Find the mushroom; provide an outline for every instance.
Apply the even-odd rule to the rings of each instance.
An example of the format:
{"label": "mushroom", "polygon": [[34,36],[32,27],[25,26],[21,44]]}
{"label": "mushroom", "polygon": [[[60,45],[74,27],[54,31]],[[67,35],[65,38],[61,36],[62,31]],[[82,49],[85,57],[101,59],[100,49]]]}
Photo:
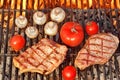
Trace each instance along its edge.
{"label": "mushroom", "polygon": [[60,23],[61,22],[65,19],[65,12],[62,8],[58,7],[57,7],[53,9],[52,10],[50,14],[51,19],[56,22]]}
{"label": "mushroom", "polygon": [[38,29],[37,28],[33,26],[28,26],[30,27],[27,27],[25,31],[26,35],[30,38],[36,38],[38,35]]}
{"label": "mushroom", "polygon": [[36,23],[34,24],[41,25],[45,24],[46,20],[47,22],[47,18],[45,14],[46,13],[40,12],[42,11],[38,11],[34,13],[33,16],[33,21]]}
{"label": "mushroom", "polygon": [[25,17],[21,15],[19,16],[15,19],[15,24],[16,24],[18,28],[25,28],[28,22],[26,17]]}
{"label": "mushroom", "polygon": [[50,35],[48,36],[53,36],[57,34],[58,30],[58,26],[56,22],[50,21],[46,23],[44,27],[44,30],[45,34]]}

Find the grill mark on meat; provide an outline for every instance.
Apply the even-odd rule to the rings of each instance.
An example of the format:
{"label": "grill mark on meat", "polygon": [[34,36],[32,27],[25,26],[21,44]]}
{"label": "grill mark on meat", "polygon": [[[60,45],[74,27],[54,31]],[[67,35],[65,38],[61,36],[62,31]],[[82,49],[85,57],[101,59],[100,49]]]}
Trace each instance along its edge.
{"label": "grill mark on meat", "polygon": [[[103,57],[103,46],[104,48],[103,44],[103,40],[101,40],[101,49],[102,51],[101,52]],[[107,46],[106,45],[106,47],[107,47]]]}
{"label": "grill mark on meat", "polygon": [[113,40],[116,45],[117,47],[118,45],[115,39],[112,35],[110,35],[106,34],[111,37],[112,37]]}
{"label": "grill mark on meat", "polygon": [[95,61],[87,59],[81,59],[81,61],[86,61],[87,65],[90,63],[95,63]]}
{"label": "grill mark on meat", "polygon": [[40,50],[43,54],[47,56],[47,54],[39,47],[37,47],[37,50]]}
{"label": "grill mark on meat", "polygon": [[[60,53],[56,51],[56,48],[58,48],[58,46],[56,46],[56,44],[54,42],[51,41],[48,41],[50,42],[49,44],[47,44],[47,46],[49,46],[56,54],[61,54]],[[46,45],[46,44],[44,44],[44,42],[41,42],[43,44]],[[56,48],[53,48],[55,46]],[[52,43],[50,44],[50,43]]]}
{"label": "grill mark on meat", "polygon": [[[30,61],[30,58],[35,61],[36,61],[35,57],[34,59],[33,56],[29,56],[31,57],[26,59],[28,63],[29,64],[36,67],[35,63]],[[24,51],[28,54],[30,53],[28,51]],[[23,55],[22,54],[22,56],[23,56]],[[24,57],[25,57],[25,56],[24,55]]]}
{"label": "grill mark on meat", "polygon": [[[52,50],[52,52],[48,55],[47,55],[46,59],[51,57],[50,56],[52,53],[61,54],[56,51],[57,45],[55,49],[53,49],[54,45],[52,43],[52,46],[49,42],[47,45],[47,46],[51,48]],[[59,59],[58,60],[56,56],[56,59],[54,56],[53,59],[57,61],[58,63]],[[49,61],[48,60],[49,63],[55,66],[55,63],[53,63]],[[44,42],[41,42],[42,45],[46,45]],[[45,71],[43,74],[45,74],[46,70]],[[51,46],[50,47],[50,45],[51,45]],[[44,51],[43,50],[43,52],[44,52]]]}
{"label": "grill mark on meat", "polygon": [[[115,49],[114,47],[106,46],[101,45],[103,46],[101,47],[103,47],[107,48],[112,49],[110,48]],[[100,44],[89,43],[91,44],[89,45],[95,45],[93,46],[97,45],[95,46],[101,46]]]}
{"label": "grill mark on meat", "polygon": [[[78,59],[76,60],[82,64],[86,64],[84,63],[85,61],[87,66],[89,63],[95,63],[95,61],[86,59]],[[84,62],[83,63],[83,61],[84,61]]]}
{"label": "grill mark on meat", "polygon": [[88,51],[87,56],[88,61],[87,59],[86,61],[87,65],[88,65],[89,55],[90,57],[90,48],[89,39],[88,41],[88,49],[85,49]]}
{"label": "grill mark on meat", "polygon": [[[34,55],[35,53],[38,57],[43,59],[41,55],[38,55],[41,53],[38,53],[35,49],[31,47],[32,51],[33,49]],[[37,49],[40,51],[42,50]]]}
{"label": "grill mark on meat", "polygon": [[[23,71],[27,69],[29,71],[25,71],[26,72],[30,71],[32,72],[37,72],[37,70],[39,70],[38,72],[42,74],[47,74],[51,73],[54,69],[58,67],[61,62],[61,60],[62,62],[65,56],[63,55],[66,54],[67,48],[66,46],[64,50],[64,46],[61,45],[53,42],[52,40],[46,39],[41,39],[38,43],[27,49],[21,54],[20,53],[19,57],[16,57],[16,59],[14,57],[15,62],[14,60],[14,65],[19,68],[21,72],[19,73],[23,73],[25,72]],[[18,59],[20,61],[15,60]],[[41,58],[40,60],[38,59]],[[18,64],[20,65],[17,65]],[[32,70],[33,68],[33,71]]]}
{"label": "grill mark on meat", "polygon": [[[26,63],[32,66],[37,67],[37,65],[34,65],[36,64],[32,62],[28,59],[29,57],[27,58],[25,58],[25,55],[20,55],[20,57],[21,57],[26,61],[28,62]],[[31,59],[35,61],[35,62],[38,61],[34,58],[32,57],[34,56],[31,56],[28,51],[25,51],[26,54],[30,55],[30,58]],[[30,49],[31,49],[31,48],[30,47]],[[32,51],[33,51],[33,50],[32,49]],[[33,53],[32,52],[32,54],[33,54]],[[24,64],[23,63],[23,65],[24,65]]]}
{"label": "grill mark on meat", "polygon": [[[102,33],[94,35],[90,37],[89,37],[84,46],[79,52],[77,58],[76,56],[75,65],[76,65],[82,70],[91,65],[98,64],[103,64],[107,62],[111,57],[114,53],[117,48],[119,43],[119,39],[115,36],[110,33]],[[110,52],[109,50],[110,48]]]}
{"label": "grill mark on meat", "polygon": [[[60,54],[62,57],[63,55],[58,52],[57,53],[56,47],[54,50],[51,45],[50,47],[49,45],[50,49],[51,47],[54,53],[55,51],[55,54]],[[60,60],[56,58],[58,57],[52,57],[57,61],[58,61]],[[50,53],[50,55],[51,55],[51,54]]]}
{"label": "grill mark on meat", "polygon": [[[56,62],[60,61],[55,57],[51,57],[55,60],[56,60]],[[51,63],[52,63],[52,62],[51,61]]]}
{"label": "grill mark on meat", "polygon": [[18,58],[15,58],[15,59],[19,64],[25,68],[27,68],[27,66],[22,63],[21,64],[21,60],[20,62]]}
{"label": "grill mark on meat", "polygon": [[89,50],[92,52],[93,51],[97,53],[102,53],[102,55],[105,54],[109,54],[111,53],[101,51],[95,50]]}
{"label": "grill mark on meat", "polygon": [[[48,43],[47,46],[51,48],[52,50],[52,52],[48,55],[46,56],[49,58],[51,57],[49,56],[53,53],[55,54],[59,54],[61,53],[57,52],[56,48],[57,48],[59,47],[54,45],[57,44],[51,41],[48,41],[51,43]],[[41,42],[42,45],[47,45],[45,43],[43,40],[43,42],[41,40]],[[57,61],[58,63],[59,59],[58,60],[56,56],[56,59],[54,56],[53,59]],[[55,64],[51,62],[53,66],[54,65],[55,67]],[[55,48],[52,47],[56,46],[55,47]],[[61,54],[61,56],[62,56],[62,55]],[[49,60],[49,62],[50,62],[50,61]]]}
{"label": "grill mark on meat", "polygon": [[[27,58],[25,58],[25,55],[20,55],[20,57],[25,61],[27,62],[26,65],[24,65],[24,63],[21,63],[23,66],[26,66],[25,68],[27,68],[27,66],[26,66],[28,63],[31,65],[34,66],[32,65]],[[23,52],[28,54],[27,52]],[[21,61],[20,62],[21,62]]]}
{"label": "grill mark on meat", "polygon": [[[88,49],[87,50],[89,54],[90,51],[94,51],[102,54],[103,55],[104,53],[107,54],[111,54],[108,52],[104,52],[103,51],[103,47],[108,48],[112,49],[110,48],[115,49],[114,47],[104,46],[103,43],[104,40],[108,42],[113,42],[111,43],[115,42],[113,41],[109,39],[110,40],[103,38],[101,38],[96,36],[89,39],[97,39],[95,38],[97,38],[101,40],[101,44],[99,44],[89,43],[89,41],[88,39],[88,43],[87,46],[88,44]],[[101,46],[101,51],[97,50],[91,50],[89,46],[92,45],[96,46],[94,45]],[[106,36],[110,36],[110,37],[112,36],[108,35]],[[89,60],[89,56],[87,56],[88,58]]]}
{"label": "grill mark on meat", "polygon": [[[48,58],[44,59],[43,58],[42,62],[39,62],[39,65],[37,67],[41,65],[45,66],[44,65],[43,62]],[[41,58],[43,56],[38,55],[40,54],[38,53],[32,48],[31,48],[34,52],[36,54]],[[54,65],[53,63],[49,61],[50,63]],[[40,47],[39,50],[41,51]]]}
{"label": "grill mark on meat", "polygon": [[[52,53],[56,51],[55,50],[47,44],[48,48],[49,46],[52,50],[52,51],[48,56],[47,53],[46,53],[39,47],[37,47],[37,49],[43,52],[46,56],[45,60],[44,58],[40,65],[43,65],[43,62],[48,58],[49,58]],[[38,43],[42,45],[45,46],[46,46],[46,44],[43,42]],[[51,64],[55,66],[55,64],[49,61]],[[58,59],[54,58],[55,60],[60,61]],[[44,66],[45,66],[45,65],[44,64]],[[46,67],[47,69],[47,66]]]}
{"label": "grill mark on meat", "polygon": [[58,53],[56,49],[57,48],[53,49],[53,46],[49,46],[51,45],[48,46],[57,54],[61,54],[59,52]]}
{"label": "grill mark on meat", "polygon": [[[88,53],[84,53],[86,55],[87,59],[80,59],[84,61],[85,60],[87,65],[89,64],[89,61],[92,62],[92,60],[89,60],[89,58],[91,56],[95,58],[98,58],[97,56],[94,56],[94,55],[90,54],[90,51],[92,51],[90,48],[90,45],[93,45],[89,42],[90,40],[87,41],[88,48],[86,48],[85,46],[83,48],[85,48],[87,50]],[[94,47],[95,45],[102,46],[98,44],[94,44]],[[98,50],[93,50],[93,51],[98,51],[99,52]],[[102,57],[99,57],[99,58],[102,58]],[[103,50],[102,51],[103,52]],[[100,52],[101,52],[101,51]],[[94,61],[93,62],[94,62]]]}
{"label": "grill mark on meat", "polygon": [[[56,54],[60,54],[61,53],[57,52],[56,48],[59,48],[56,46],[57,47],[53,49],[53,46],[55,46],[55,42],[54,44],[51,40],[49,44],[47,44],[47,46],[49,46],[52,50],[51,54],[48,55],[48,58],[54,51]],[[43,44],[41,45],[46,45],[44,42],[40,42]],[[60,61],[58,59],[54,58],[55,60]],[[50,45],[51,42],[52,45]]]}
{"label": "grill mark on meat", "polygon": [[[39,54],[31,47],[31,49],[32,49],[34,54],[31,55],[37,54],[37,57],[38,55],[40,59],[41,58]],[[37,67],[41,64],[40,63],[37,59],[32,56],[32,59],[33,57],[36,62],[37,60],[39,64],[35,66]],[[44,60],[44,59],[43,58],[43,60]]]}
{"label": "grill mark on meat", "polygon": [[52,46],[58,47],[55,42],[51,41],[49,41]]}
{"label": "grill mark on meat", "polygon": [[54,64],[48,60],[49,63],[54,65],[55,67],[55,64]]}
{"label": "grill mark on meat", "polygon": [[36,48],[42,52],[42,53],[48,57],[47,53],[46,53],[39,47]]}
{"label": "grill mark on meat", "polygon": [[[110,39],[103,38],[96,36],[94,37],[88,38],[91,39],[97,39],[104,40],[110,42],[116,42],[114,40],[110,40]],[[111,36],[110,35],[110,37],[111,37]]]}
{"label": "grill mark on meat", "polygon": [[[58,48],[60,46],[57,46],[56,42],[55,42],[51,40],[50,39],[48,45],[52,45],[50,46]],[[46,41],[41,40],[41,43],[44,43]]]}
{"label": "grill mark on meat", "polygon": [[[48,56],[48,54],[45,59],[44,58],[43,60],[39,65],[39,66],[42,65],[47,69],[47,66],[43,64],[44,60],[47,60],[46,59]],[[39,47],[36,48],[46,55],[46,53]]]}
{"label": "grill mark on meat", "polygon": [[82,55],[88,55],[95,58],[104,59],[104,57],[92,55],[93,54],[83,53],[79,53]]}
{"label": "grill mark on meat", "polygon": [[[105,34],[103,33],[105,35],[110,37],[112,37],[111,39],[107,39],[103,37],[102,39],[101,37],[98,36],[95,36],[88,39],[96,39],[96,38],[101,40],[104,40],[112,43],[116,43],[116,41],[114,40],[114,37],[108,34]],[[117,46],[117,43],[116,46]],[[112,39],[112,40],[111,39]]]}
{"label": "grill mark on meat", "polygon": [[[39,58],[43,58],[41,57],[43,56],[39,55],[41,53],[38,53],[35,49],[31,47],[32,51],[33,49],[34,54],[36,54]],[[39,51],[40,51],[40,50],[39,49]]]}
{"label": "grill mark on meat", "polygon": [[84,61],[83,61],[80,59],[76,59],[79,64],[80,62],[83,66],[85,64]]}
{"label": "grill mark on meat", "polygon": [[112,37],[113,42],[116,44],[117,47],[118,45],[115,40],[115,39],[112,35],[108,34],[106,34],[107,36]]}
{"label": "grill mark on meat", "polygon": [[[18,62],[25,68],[27,68],[26,64],[25,66],[18,58]],[[19,57],[21,57],[24,61],[28,61],[26,60],[24,55],[20,55]]]}
{"label": "grill mark on meat", "polygon": [[[59,48],[59,46],[57,46],[57,44],[52,41],[51,42],[50,40],[51,44],[49,42],[48,46],[57,54],[60,54],[63,58],[64,54],[61,54],[61,53],[57,51],[57,48]],[[56,48],[53,48],[55,46],[56,44]],[[58,60],[56,59],[58,62],[59,60],[58,58]]]}

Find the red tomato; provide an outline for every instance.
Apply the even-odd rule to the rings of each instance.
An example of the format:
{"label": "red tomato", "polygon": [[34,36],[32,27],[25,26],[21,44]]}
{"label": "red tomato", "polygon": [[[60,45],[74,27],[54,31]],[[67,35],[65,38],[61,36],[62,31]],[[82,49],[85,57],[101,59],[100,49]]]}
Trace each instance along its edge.
{"label": "red tomato", "polygon": [[76,76],[76,69],[72,66],[66,66],[62,71],[62,75],[65,80],[74,80]]}
{"label": "red tomato", "polygon": [[62,27],[60,31],[60,36],[62,41],[67,45],[73,47],[77,46],[82,42],[84,38],[84,34],[83,29],[81,25],[75,22],[66,22]]}
{"label": "red tomato", "polygon": [[96,22],[92,21],[91,21],[87,23],[86,26],[86,31],[88,35],[93,35],[97,33],[98,33],[99,28]]}
{"label": "red tomato", "polygon": [[16,52],[23,48],[25,44],[25,40],[23,36],[19,35],[14,35],[10,40],[10,45]]}

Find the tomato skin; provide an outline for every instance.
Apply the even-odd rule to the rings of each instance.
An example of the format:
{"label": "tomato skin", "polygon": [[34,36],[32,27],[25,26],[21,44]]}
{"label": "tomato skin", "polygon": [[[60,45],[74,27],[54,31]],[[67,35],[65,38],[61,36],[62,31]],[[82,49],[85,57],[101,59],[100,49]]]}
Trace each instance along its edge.
{"label": "tomato skin", "polygon": [[66,66],[62,71],[62,77],[66,80],[74,80],[76,76],[76,69],[72,66]]}
{"label": "tomato skin", "polygon": [[18,51],[23,48],[25,44],[25,40],[23,36],[19,35],[14,35],[10,40],[9,42],[11,47],[17,52]]}
{"label": "tomato skin", "polygon": [[91,22],[87,22],[86,27],[86,31],[88,35],[93,35],[98,33],[99,29],[99,28],[96,22],[94,21],[89,21]]}
{"label": "tomato skin", "polygon": [[75,22],[67,22],[61,27],[60,34],[61,40],[67,45],[71,47],[73,47],[77,46],[82,42],[84,38],[84,34],[83,29],[81,25]]}

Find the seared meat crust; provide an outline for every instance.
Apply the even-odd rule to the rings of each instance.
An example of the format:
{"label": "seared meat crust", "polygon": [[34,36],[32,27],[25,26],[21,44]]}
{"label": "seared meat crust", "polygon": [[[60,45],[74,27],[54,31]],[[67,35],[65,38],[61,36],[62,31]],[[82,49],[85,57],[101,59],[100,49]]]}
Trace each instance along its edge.
{"label": "seared meat crust", "polygon": [[59,44],[49,39],[45,38],[42,39],[36,44],[26,50],[18,56],[13,58],[13,62],[16,67],[19,68],[20,72],[20,73],[29,72],[36,72],[47,75],[48,74],[49,74],[55,70],[63,61],[66,55],[67,51],[68,50],[66,46],[62,45]]}
{"label": "seared meat crust", "polygon": [[81,69],[79,70],[82,70],[92,65],[97,64],[104,64],[109,60],[116,50],[118,46],[119,42],[118,38],[112,34],[110,33],[99,33],[101,34],[97,34],[90,37],[89,38],[86,42],[83,48],[79,51],[77,56],[75,60],[75,65]]}

